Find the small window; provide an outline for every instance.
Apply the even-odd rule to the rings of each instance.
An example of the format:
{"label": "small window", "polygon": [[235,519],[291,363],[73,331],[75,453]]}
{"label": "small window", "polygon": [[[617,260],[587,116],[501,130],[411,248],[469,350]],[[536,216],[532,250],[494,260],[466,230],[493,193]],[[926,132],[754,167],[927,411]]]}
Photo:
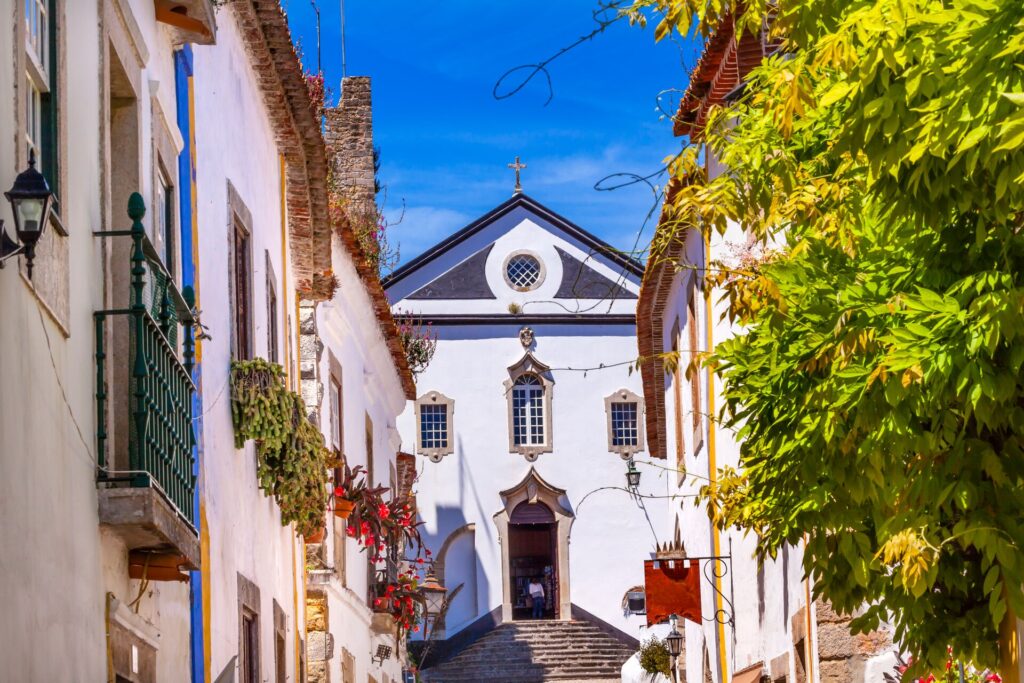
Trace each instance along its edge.
{"label": "small window", "polygon": [[605,406],[608,424],[608,441],[609,451],[620,454],[623,458],[627,458],[638,452],[643,450],[644,429],[643,422],[644,413],[642,400],[638,395],[626,389],[621,389],[605,399]]}
{"label": "small window", "polygon": [[278,341],[279,333],[278,318],[279,314],[276,287],[276,277],[271,263],[269,251],[266,251],[265,257],[267,312],[267,359],[275,363],[279,362],[279,345]]}
{"label": "small window", "polygon": [[329,395],[330,405],[330,414],[331,446],[339,452],[343,452],[342,443],[342,390],[341,381],[338,376],[332,373],[330,380],[330,391]]}
{"label": "small window", "polygon": [[27,155],[35,154],[37,168],[46,178],[56,196],[58,192],[56,167],[57,163],[56,60],[53,53],[56,48],[56,20],[53,0],[23,0],[25,39],[25,105],[24,139]]}
{"label": "small window", "polygon": [[634,447],[638,445],[638,407],[636,402],[612,402],[611,407],[611,416],[612,446]]}
{"label": "small window", "polygon": [[545,444],[544,386],[535,374],[525,374],[516,379],[513,386],[513,441],[516,446],[539,446]]}
{"label": "small window", "polygon": [[175,225],[174,196],[174,188],[169,178],[169,174],[161,167],[157,170],[156,183],[156,197],[153,216],[153,245],[168,273],[174,277],[176,272],[176,265],[174,257],[174,247],[175,243],[174,234]]}
{"label": "small window", "polygon": [[248,231],[237,217],[233,220],[232,233],[232,252],[231,273],[233,281],[232,301],[233,343],[234,358],[238,360],[247,360],[252,358],[251,303],[251,278],[250,240]]}
{"label": "small window", "polygon": [[425,449],[446,448],[448,443],[447,412],[446,407],[442,405],[421,405],[420,410],[420,428],[421,447]]}
{"label": "small window", "polygon": [[259,673],[259,639],[257,615],[246,609],[242,616],[242,630],[241,659],[240,666],[242,683],[260,683],[261,679]]}
{"label": "small window", "polygon": [[541,262],[531,254],[518,253],[511,256],[507,261],[505,267],[505,276],[508,283],[513,289],[520,291],[528,291],[536,288],[542,283],[544,273]]}
{"label": "small window", "polygon": [[418,452],[431,458],[434,462],[438,462],[443,456],[453,452],[452,442],[453,438],[452,423],[453,413],[453,401],[438,392],[430,392],[417,399],[417,428]]}

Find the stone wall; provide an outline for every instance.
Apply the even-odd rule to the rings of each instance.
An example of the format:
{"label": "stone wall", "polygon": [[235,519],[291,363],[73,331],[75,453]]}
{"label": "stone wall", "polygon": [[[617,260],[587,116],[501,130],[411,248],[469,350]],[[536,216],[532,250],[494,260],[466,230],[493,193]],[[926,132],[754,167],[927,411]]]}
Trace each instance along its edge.
{"label": "stone wall", "polygon": [[338,107],[325,110],[326,125],[325,134],[332,177],[332,190],[342,197],[348,219],[354,224],[376,214],[374,159],[372,128],[371,82],[369,77],[348,77],[343,80],[341,100]]}
{"label": "stone wall", "polygon": [[[891,635],[884,631],[876,631],[866,634],[852,634],[850,628],[851,616],[838,614],[828,602],[818,599],[815,604],[818,680],[822,683],[868,683],[867,661],[893,649]],[[807,680],[805,650],[807,634],[806,607],[801,607],[791,618],[792,653],[781,654],[771,660],[769,678],[773,683],[803,683]],[[793,658],[793,681],[790,682],[790,654]]]}

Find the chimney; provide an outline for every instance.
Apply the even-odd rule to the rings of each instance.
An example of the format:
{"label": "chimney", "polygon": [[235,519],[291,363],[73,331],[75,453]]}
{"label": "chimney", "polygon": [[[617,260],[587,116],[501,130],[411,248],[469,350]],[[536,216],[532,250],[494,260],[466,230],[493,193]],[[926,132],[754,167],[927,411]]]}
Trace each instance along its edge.
{"label": "chimney", "polygon": [[338,107],[325,110],[325,136],[332,176],[331,192],[336,193],[343,203],[346,215],[353,226],[359,225],[368,220],[376,224],[376,207],[372,124],[371,81],[369,77],[345,77],[342,82],[342,95]]}

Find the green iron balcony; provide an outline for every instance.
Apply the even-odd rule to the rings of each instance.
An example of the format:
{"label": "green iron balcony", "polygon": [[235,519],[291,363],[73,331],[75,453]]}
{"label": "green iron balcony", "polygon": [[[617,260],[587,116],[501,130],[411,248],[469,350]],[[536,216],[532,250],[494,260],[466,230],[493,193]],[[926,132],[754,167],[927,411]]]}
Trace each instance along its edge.
{"label": "green iron balcony", "polygon": [[198,547],[193,501],[196,479],[193,473],[195,441],[193,426],[193,400],[196,389],[192,379],[194,356],[194,297],[189,287],[182,296],[157,255],[141,223],[146,207],[137,192],[129,200],[128,213],[133,222],[130,230],[99,232],[100,237],[131,237],[128,307],[97,311],[94,315],[96,351],[96,398],[101,522],[118,529],[130,549],[172,550],[183,556],[183,566],[198,567]]}

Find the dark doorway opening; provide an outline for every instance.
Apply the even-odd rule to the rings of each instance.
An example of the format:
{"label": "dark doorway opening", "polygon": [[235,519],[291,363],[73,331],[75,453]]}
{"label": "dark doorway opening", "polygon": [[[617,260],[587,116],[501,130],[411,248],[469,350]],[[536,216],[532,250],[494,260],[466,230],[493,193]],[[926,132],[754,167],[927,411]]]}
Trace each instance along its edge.
{"label": "dark doorway opening", "polygon": [[528,593],[531,580],[539,580],[544,590],[543,619],[558,619],[557,535],[554,514],[544,503],[523,503],[515,508],[511,516],[509,528],[509,553],[513,619],[533,619],[533,600]]}

